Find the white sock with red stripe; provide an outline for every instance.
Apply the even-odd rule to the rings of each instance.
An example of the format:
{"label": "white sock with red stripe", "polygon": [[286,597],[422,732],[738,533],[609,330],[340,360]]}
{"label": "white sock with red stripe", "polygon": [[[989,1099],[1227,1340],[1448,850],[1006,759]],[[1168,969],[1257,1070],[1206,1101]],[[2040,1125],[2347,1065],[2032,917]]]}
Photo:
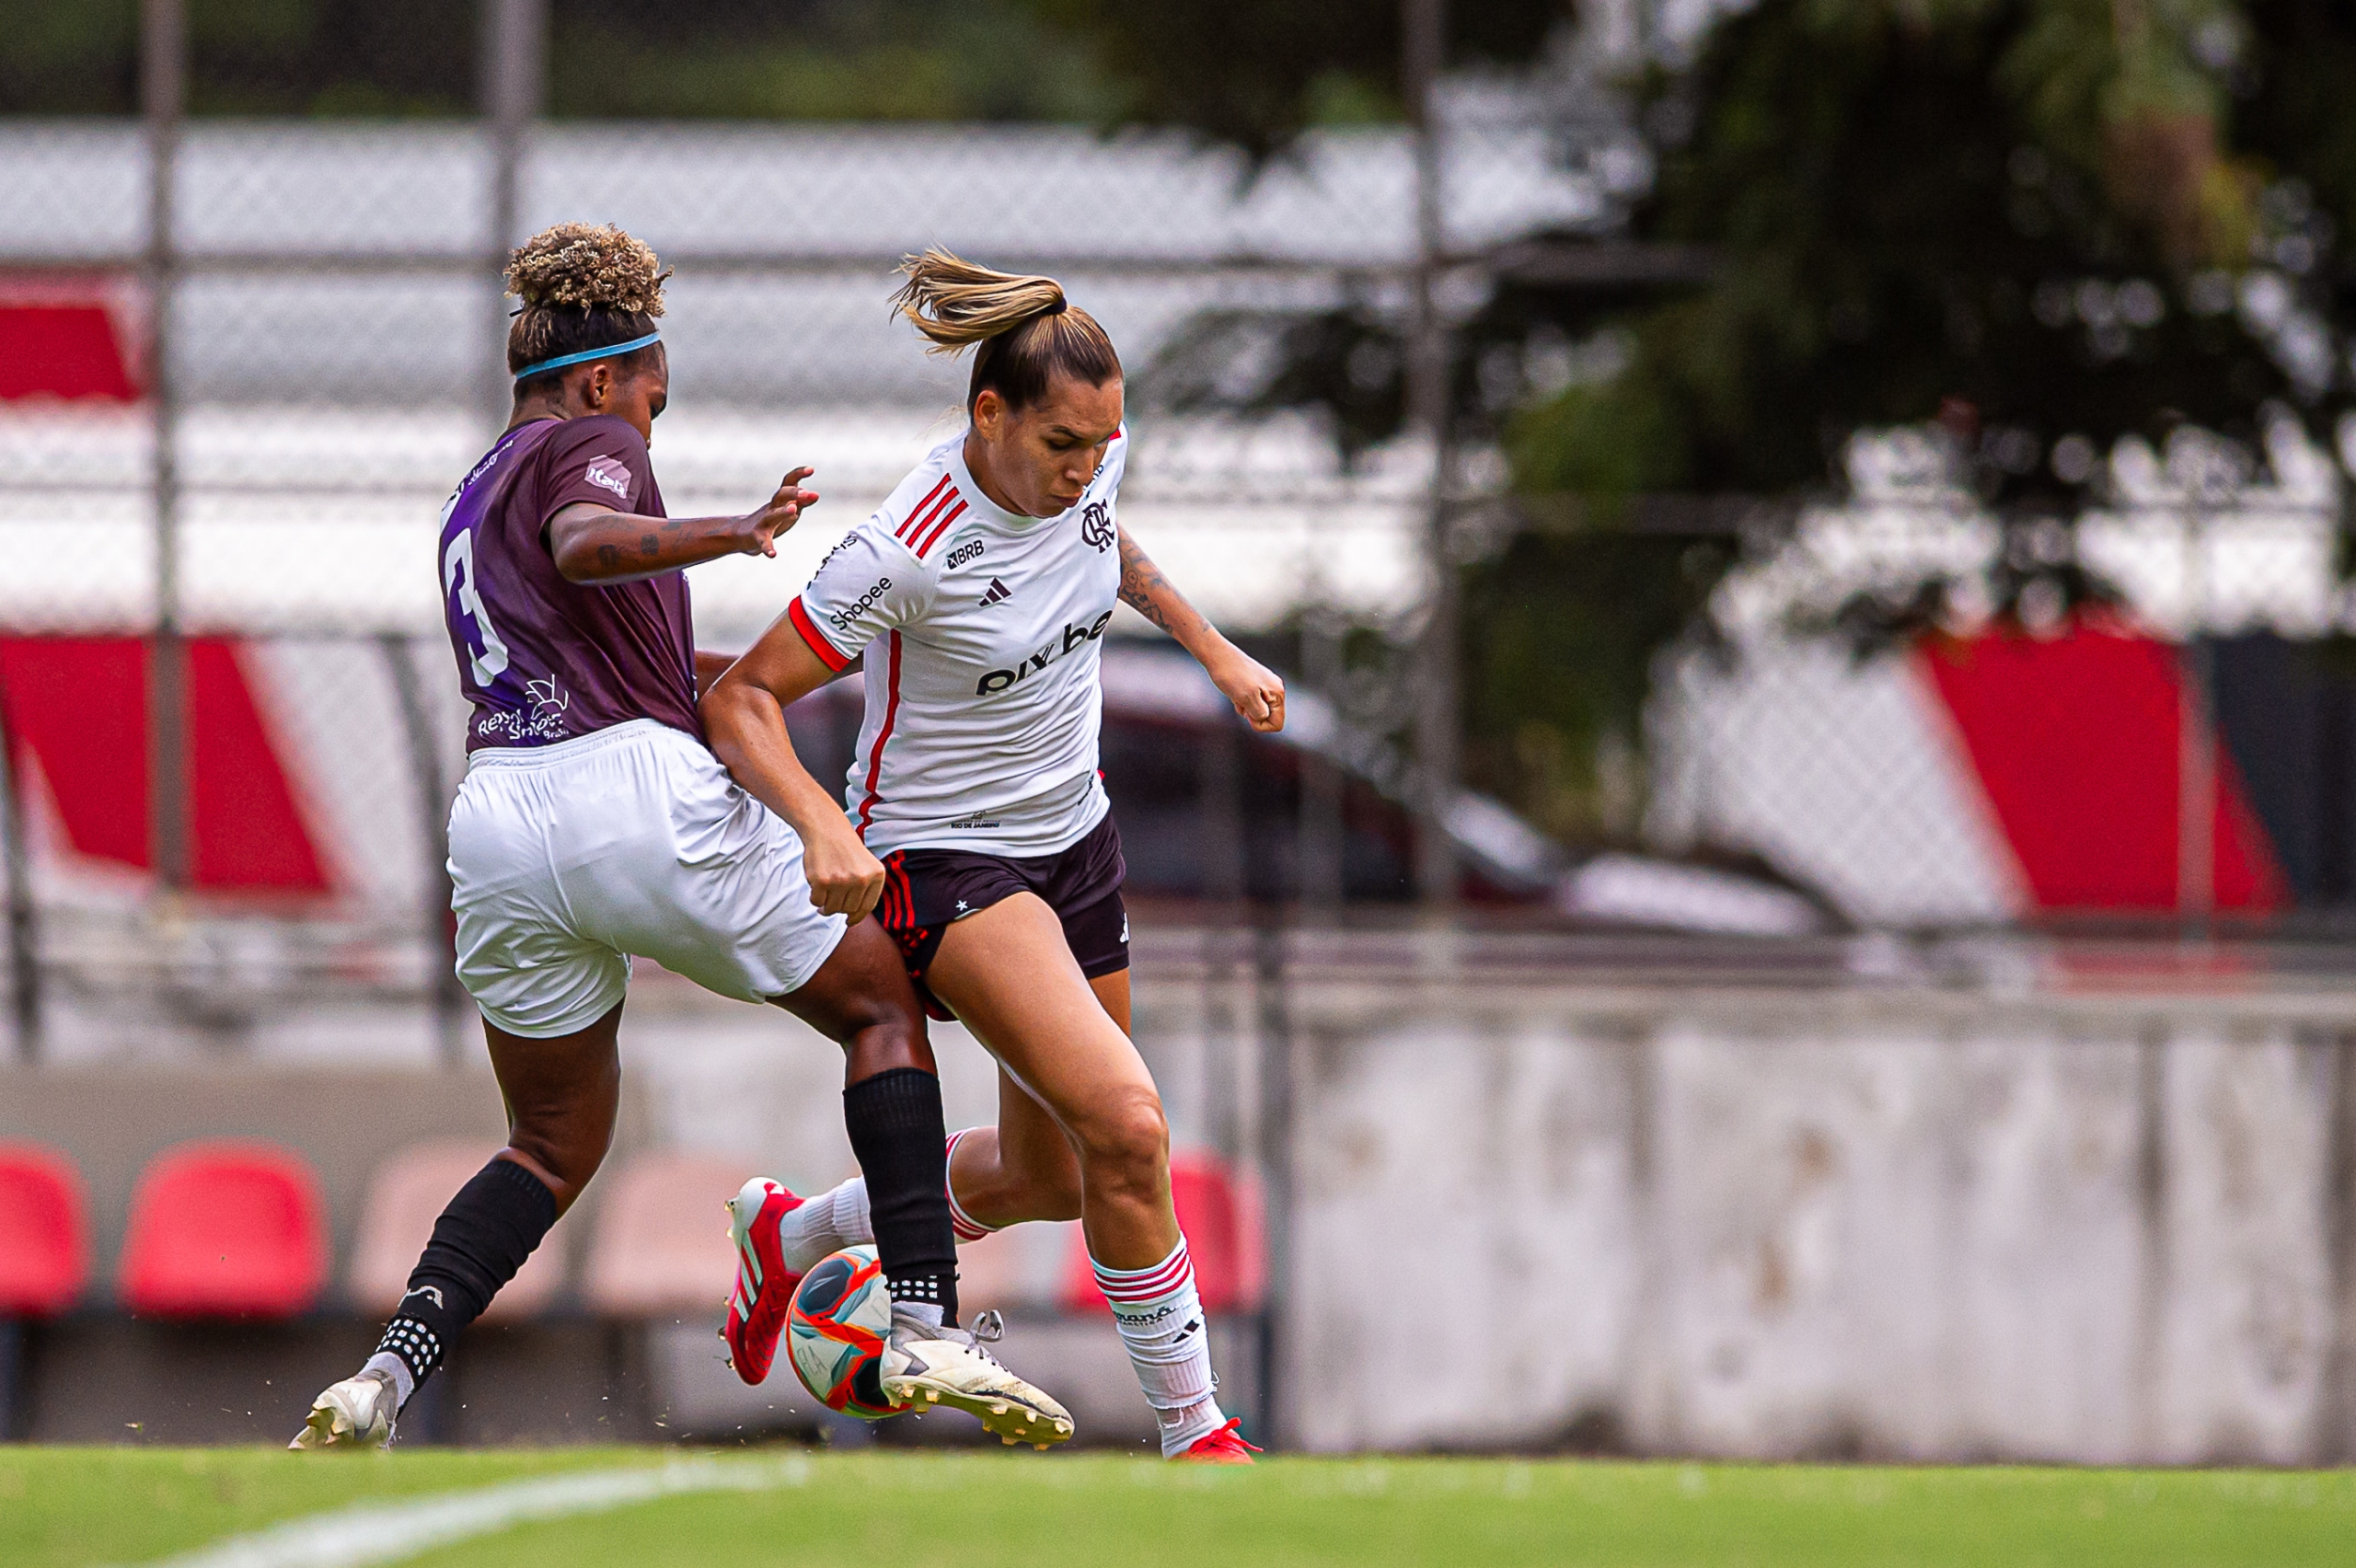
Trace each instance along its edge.
{"label": "white sock with red stripe", "polygon": [[1186,1245],[1183,1235],[1175,1250],[1161,1262],[1143,1270],[1122,1271],[1093,1262],[1095,1279],[1112,1307],[1117,1327],[1148,1401],[1156,1411],[1164,1458],[1175,1458],[1225,1423],[1215,1397],[1217,1380],[1211,1368],[1207,1320],[1200,1302]]}
{"label": "white sock with red stripe", "polygon": [[947,1153],[951,1176],[948,1185],[948,1196],[955,1239],[960,1243],[975,1241],[994,1233],[998,1228],[986,1225],[971,1216],[958,1199],[954,1185],[953,1166],[958,1142],[978,1128],[965,1128],[949,1136],[947,1142]]}
{"label": "white sock with red stripe", "polygon": [[[873,1243],[873,1233],[865,1178],[855,1176],[825,1193],[807,1199],[780,1222],[780,1247],[787,1267],[797,1274],[805,1273],[832,1252],[851,1245]],[[967,1243],[994,1233],[997,1228],[975,1220],[959,1203],[953,1182],[948,1193],[955,1239]],[[953,1160],[957,1142],[975,1129],[967,1128],[951,1136],[947,1143],[949,1157]]]}

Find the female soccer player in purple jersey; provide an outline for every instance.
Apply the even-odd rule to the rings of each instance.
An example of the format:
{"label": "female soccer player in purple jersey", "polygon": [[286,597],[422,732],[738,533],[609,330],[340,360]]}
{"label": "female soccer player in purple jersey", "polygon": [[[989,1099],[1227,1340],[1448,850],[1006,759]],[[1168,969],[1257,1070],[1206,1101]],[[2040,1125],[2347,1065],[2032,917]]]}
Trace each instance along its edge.
{"label": "female soccer player in purple jersey", "polygon": [[[1249,1463],[1248,1450],[1217,1404],[1204,1317],[1170,1193],[1166,1124],[1154,1082],[1131,1041],[1124,861],[1097,767],[1100,642],[1119,600],[1185,645],[1255,731],[1282,728],[1284,686],[1196,614],[1118,525],[1114,508],[1126,455],[1121,365],[1106,333],[1050,279],[998,274],[935,250],[910,262],[897,304],[940,352],[975,347],[966,431],[942,444],[821,564],[812,582],[760,642],[708,691],[701,706],[712,748],[741,783],[802,830],[812,884],[854,913],[874,907],[918,983],[971,1029],[1001,1064],[999,1124],[961,1133],[951,1144],[951,1197],[964,1238],[1022,1220],[1079,1218],[1169,1457]],[[844,810],[797,764],[782,709],[863,654],[867,712]],[[780,1256],[800,1266],[868,1232],[861,1185],[855,1181],[780,1216]]]}
{"label": "female soccer player in purple jersey", "polygon": [[[922,1012],[891,940],[843,886],[813,889],[795,832],[733,783],[704,744],[697,694],[729,661],[695,651],[683,567],[736,553],[775,554],[774,541],[815,499],[797,467],[762,508],[742,517],[668,518],[648,459],[652,425],[667,401],[667,362],[656,330],[664,277],[651,250],[617,229],[566,224],[516,251],[507,282],[522,301],[506,349],[516,388],[510,428],[460,484],[444,512],[438,558],[447,628],[469,703],[468,768],[449,822],[459,974],[477,1002],[512,1124],[507,1145],[444,1211],[375,1355],[318,1397],[294,1447],[389,1442],[396,1413],[588,1183],[608,1147],[618,1103],[618,1031],[632,954],[649,957],[724,996],[780,1005],[846,1048],[845,1122],[872,1193],[872,1230],[894,1304],[881,1382],[892,1399],[969,1409],[1003,1437],[1047,1446],[1072,1432],[1063,1408],[1000,1366],[956,1325],[955,1273],[939,1090]],[[765,1377],[793,1280],[773,1241],[784,1202],[756,1178],[731,1206],[741,1267],[724,1332],[746,1381]]]}

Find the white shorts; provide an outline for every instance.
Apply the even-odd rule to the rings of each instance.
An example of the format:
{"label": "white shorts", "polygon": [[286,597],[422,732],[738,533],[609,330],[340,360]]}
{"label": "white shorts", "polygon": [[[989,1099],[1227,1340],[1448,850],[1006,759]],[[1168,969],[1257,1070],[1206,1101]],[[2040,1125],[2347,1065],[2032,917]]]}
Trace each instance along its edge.
{"label": "white shorts", "polygon": [[448,828],[459,977],[490,1022],[514,1035],[545,1039],[583,1029],[623,1000],[633,954],[647,957],[722,996],[758,1002],[798,989],[823,965],[846,929],[845,918],[815,910],[803,868],[803,845],[790,826],[740,788],[697,739],[648,719],[544,747],[478,749],[454,804]]}

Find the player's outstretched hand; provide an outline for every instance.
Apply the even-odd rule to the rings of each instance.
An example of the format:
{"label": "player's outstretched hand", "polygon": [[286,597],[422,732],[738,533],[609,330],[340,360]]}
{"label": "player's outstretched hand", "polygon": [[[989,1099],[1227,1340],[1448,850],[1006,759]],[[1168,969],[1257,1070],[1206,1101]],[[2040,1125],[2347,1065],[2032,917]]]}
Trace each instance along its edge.
{"label": "player's outstretched hand", "polygon": [[846,915],[853,924],[864,918],[879,903],[884,878],[884,866],[853,834],[846,821],[840,830],[822,833],[804,839],[804,870],[812,890],[812,902],[822,913]]}
{"label": "player's outstretched hand", "polygon": [[758,510],[745,519],[744,539],[740,547],[742,553],[776,556],[775,536],[791,529],[803,511],[821,500],[817,493],[802,487],[815,470],[806,465],[786,474],[773,496]]}
{"label": "player's outstretched hand", "polygon": [[1285,686],[1281,677],[1239,651],[1208,672],[1215,684],[1255,732],[1271,733],[1282,731],[1285,721]]}

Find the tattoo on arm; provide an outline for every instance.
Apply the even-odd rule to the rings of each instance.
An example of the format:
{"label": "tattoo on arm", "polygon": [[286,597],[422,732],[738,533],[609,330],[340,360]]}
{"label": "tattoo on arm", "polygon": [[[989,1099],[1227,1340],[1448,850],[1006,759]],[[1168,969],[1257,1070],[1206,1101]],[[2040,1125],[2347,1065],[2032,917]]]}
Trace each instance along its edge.
{"label": "tattoo on arm", "polygon": [[600,569],[608,571],[618,570],[621,565],[621,553],[619,548],[611,544],[604,544],[597,548],[596,555]]}
{"label": "tattoo on arm", "polygon": [[1173,591],[1166,577],[1123,530],[1120,536],[1121,575],[1119,598],[1161,629],[1174,636],[1176,629],[1153,597],[1157,591]]}
{"label": "tattoo on arm", "polygon": [[662,547],[657,534],[650,532],[643,535],[640,542],[640,552],[643,557],[653,558],[660,555]]}

